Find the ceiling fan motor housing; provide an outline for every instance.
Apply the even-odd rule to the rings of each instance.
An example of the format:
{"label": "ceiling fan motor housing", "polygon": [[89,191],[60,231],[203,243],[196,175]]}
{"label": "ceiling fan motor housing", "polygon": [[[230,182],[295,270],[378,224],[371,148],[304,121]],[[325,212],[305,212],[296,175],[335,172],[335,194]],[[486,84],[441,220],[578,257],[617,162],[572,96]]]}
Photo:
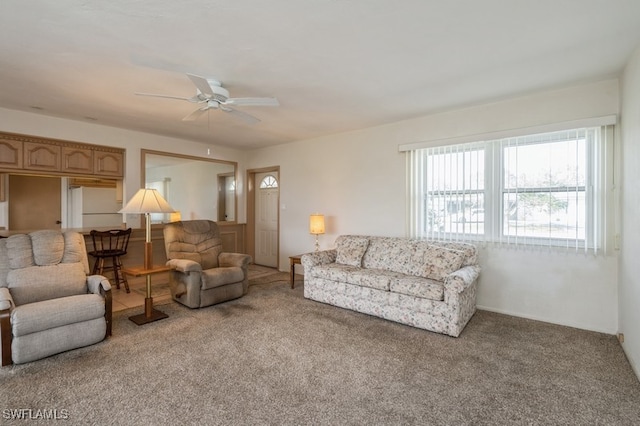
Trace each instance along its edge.
{"label": "ceiling fan motor housing", "polygon": [[[216,80],[211,79],[207,79],[207,81],[213,94],[210,98],[212,98],[219,102],[225,103],[229,97],[229,91],[222,87],[220,82]],[[207,96],[207,93],[202,95]],[[198,93],[202,94],[199,90]]]}

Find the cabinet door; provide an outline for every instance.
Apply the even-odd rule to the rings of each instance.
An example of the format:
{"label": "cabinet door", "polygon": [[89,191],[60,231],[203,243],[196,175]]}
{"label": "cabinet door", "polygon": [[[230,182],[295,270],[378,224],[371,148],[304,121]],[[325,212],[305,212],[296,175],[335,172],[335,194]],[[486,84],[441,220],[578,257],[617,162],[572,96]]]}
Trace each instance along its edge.
{"label": "cabinet door", "polygon": [[63,155],[62,171],[72,173],[93,174],[94,167],[93,160],[93,150],[84,148],[77,148],[63,147],[62,151]]}
{"label": "cabinet door", "polygon": [[17,141],[4,139],[0,139],[0,168],[20,169],[23,165],[23,141]]}
{"label": "cabinet door", "polygon": [[24,169],[55,171],[57,172],[61,170],[61,146],[41,144],[30,142],[24,142]]}
{"label": "cabinet door", "polygon": [[96,150],[94,153],[94,173],[97,175],[123,177],[123,154],[115,152],[105,152]]}

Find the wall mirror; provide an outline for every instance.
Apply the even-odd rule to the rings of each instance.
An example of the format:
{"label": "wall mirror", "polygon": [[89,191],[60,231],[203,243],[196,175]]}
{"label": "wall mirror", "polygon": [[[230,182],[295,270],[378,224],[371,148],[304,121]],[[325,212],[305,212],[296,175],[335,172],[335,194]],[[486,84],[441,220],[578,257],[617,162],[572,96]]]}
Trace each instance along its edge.
{"label": "wall mirror", "polygon": [[164,223],[176,220],[185,220],[206,219],[218,222],[236,222],[237,207],[236,185],[237,167],[236,162],[205,158],[148,150],[141,150],[141,183],[147,188],[157,189],[177,212],[173,214],[151,214],[151,223]]}

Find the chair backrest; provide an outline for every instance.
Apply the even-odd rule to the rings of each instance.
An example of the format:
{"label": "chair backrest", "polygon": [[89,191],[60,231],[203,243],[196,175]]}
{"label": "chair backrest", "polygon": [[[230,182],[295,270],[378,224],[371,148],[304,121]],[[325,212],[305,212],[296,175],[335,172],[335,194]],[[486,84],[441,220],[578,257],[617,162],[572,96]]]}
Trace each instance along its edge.
{"label": "chair backrest", "polygon": [[209,220],[193,220],[189,221],[184,221],[172,222],[165,225],[163,231],[164,235],[165,247],[167,259],[187,259],[192,260],[200,264],[203,269],[207,269],[214,268],[219,266],[218,257],[222,250],[222,242],[217,224]]}
{"label": "chair backrest", "polygon": [[92,230],[90,234],[92,238],[93,248],[93,252],[90,253],[95,256],[104,255],[108,256],[119,255],[123,255],[127,253],[128,244],[132,230],[131,227],[125,230],[121,229],[116,229],[105,231]]}
{"label": "chair backrest", "polygon": [[89,273],[89,268],[84,238],[80,233],[70,231],[62,232],[58,230],[42,230],[26,234],[17,234],[5,239],[0,239],[0,287],[8,287],[16,305],[72,295],[86,293],[86,278]]}

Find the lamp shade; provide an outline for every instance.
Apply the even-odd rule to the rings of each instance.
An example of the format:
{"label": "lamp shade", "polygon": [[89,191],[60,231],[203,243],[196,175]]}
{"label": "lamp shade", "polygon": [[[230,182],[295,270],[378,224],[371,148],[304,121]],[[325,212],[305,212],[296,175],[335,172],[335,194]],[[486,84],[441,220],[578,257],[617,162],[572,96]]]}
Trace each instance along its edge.
{"label": "lamp shade", "polygon": [[161,195],[156,189],[140,189],[131,199],[119,212],[120,213],[140,214],[145,213],[172,213],[175,211]]}
{"label": "lamp shade", "polygon": [[309,230],[310,234],[317,235],[325,233],[325,228],[324,215],[320,214],[310,214]]}

